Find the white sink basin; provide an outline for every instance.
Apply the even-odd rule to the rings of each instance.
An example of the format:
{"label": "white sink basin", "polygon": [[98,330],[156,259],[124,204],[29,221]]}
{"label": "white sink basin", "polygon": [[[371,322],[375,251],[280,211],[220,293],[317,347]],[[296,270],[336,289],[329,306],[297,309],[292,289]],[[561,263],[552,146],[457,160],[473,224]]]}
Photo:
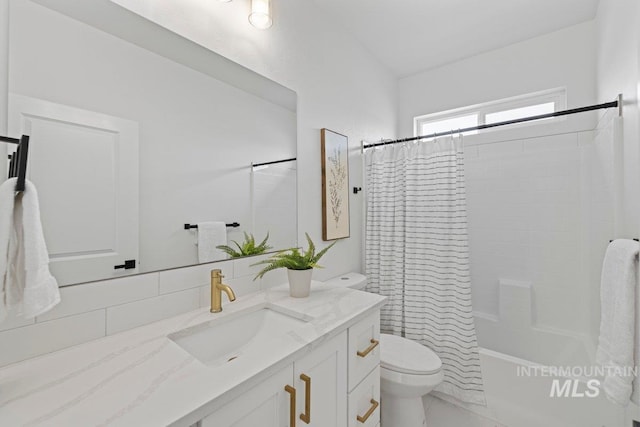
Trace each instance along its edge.
{"label": "white sink basin", "polygon": [[169,335],[170,339],[199,360],[205,364],[215,366],[230,362],[255,351],[259,352],[276,337],[281,336],[307,323],[297,318],[266,308],[256,310],[227,319],[214,320]]}

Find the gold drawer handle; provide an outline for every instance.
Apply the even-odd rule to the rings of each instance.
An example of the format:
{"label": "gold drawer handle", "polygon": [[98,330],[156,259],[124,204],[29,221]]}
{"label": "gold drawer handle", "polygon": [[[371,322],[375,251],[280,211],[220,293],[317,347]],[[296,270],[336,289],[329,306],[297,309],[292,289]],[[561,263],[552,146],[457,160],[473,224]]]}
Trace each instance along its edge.
{"label": "gold drawer handle", "polygon": [[300,419],[307,424],[310,424],[311,418],[311,378],[304,374],[300,374],[300,378],[305,384],[305,413],[300,415]]}
{"label": "gold drawer handle", "polygon": [[363,351],[357,351],[357,355],[364,358],[365,357],[379,345],[379,341],[374,339],[371,339],[370,341],[371,345],[366,349]]}
{"label": "gold drawer handle", "polygon": [[286,392],[290,393],[290,427],[295,427],[296,419],[296,389],[288,385],[287,384],[284,388]]}
{"label": "gold drawer handle", "polygon": [[360,423],[365,423],[372,414],[377,408],[379,405],[379,401],[378,403],[375,399],[371,399],[370,402],[372,405],[369,409],[365,414],[364,416],[357,415],[357,421],[362,422]]}

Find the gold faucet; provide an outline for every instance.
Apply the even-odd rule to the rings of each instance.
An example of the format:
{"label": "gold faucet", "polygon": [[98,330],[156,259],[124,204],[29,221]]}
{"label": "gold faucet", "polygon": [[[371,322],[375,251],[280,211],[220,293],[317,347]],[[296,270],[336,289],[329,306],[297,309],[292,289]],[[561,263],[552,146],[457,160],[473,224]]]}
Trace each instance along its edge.
{"label": "gold faucet", "polygon": [[211,306],[210,313],[217,313],[222,311],[222,296],[221,292],[223,291],[227,294],[229,301],[233,301],[236,299],[235,295],[233,291],[229,286],[222,283],[222,278],[224,277],[221,269],[212,269],[211,272]]}

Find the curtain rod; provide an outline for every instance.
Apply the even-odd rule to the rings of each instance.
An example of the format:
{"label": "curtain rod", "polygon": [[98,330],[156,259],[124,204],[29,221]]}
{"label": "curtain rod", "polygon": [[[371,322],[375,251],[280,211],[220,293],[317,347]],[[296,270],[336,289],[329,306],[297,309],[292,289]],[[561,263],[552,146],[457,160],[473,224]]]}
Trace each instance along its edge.
{"label": "curtain rod", "polygon": [[259,163],[252,163],[252,165],[251,165],[253,168],[263,166],[274,164],[282,163],[287,162],[295,161],[298,159],[296,158],[290,158],[288,159],[278,160],[269,162]]}
{"label": "curtain rod", "polygon": [[615,101],[578,108],[560,111],[539,115],[526,117],[500,122],[489,124],[485,124],[461,129],[442,132],[438,132],[433,134],[385,141],[363,145],[363,149],[405,142],[421,140],[427,138],[434,138],[462,133],[471,131],[487,129],[502,126],[543,119],[563,116],[595,110],[613,108],[619,108],[619,115],[622,116],[622,95],[620,94]]}

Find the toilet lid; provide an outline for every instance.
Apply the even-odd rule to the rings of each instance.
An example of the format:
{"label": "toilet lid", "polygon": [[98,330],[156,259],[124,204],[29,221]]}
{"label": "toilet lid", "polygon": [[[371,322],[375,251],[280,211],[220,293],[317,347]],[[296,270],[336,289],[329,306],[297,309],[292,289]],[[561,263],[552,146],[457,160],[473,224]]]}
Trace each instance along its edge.
{"label": "toilet lid", "polygon": [[380,355],[382,367],[397,372],[411,374],[431,374],[436,373],[442,368],[442,363],[439,357],[430,349],[414,341],[399,336],[384,334],[380,334]]}

